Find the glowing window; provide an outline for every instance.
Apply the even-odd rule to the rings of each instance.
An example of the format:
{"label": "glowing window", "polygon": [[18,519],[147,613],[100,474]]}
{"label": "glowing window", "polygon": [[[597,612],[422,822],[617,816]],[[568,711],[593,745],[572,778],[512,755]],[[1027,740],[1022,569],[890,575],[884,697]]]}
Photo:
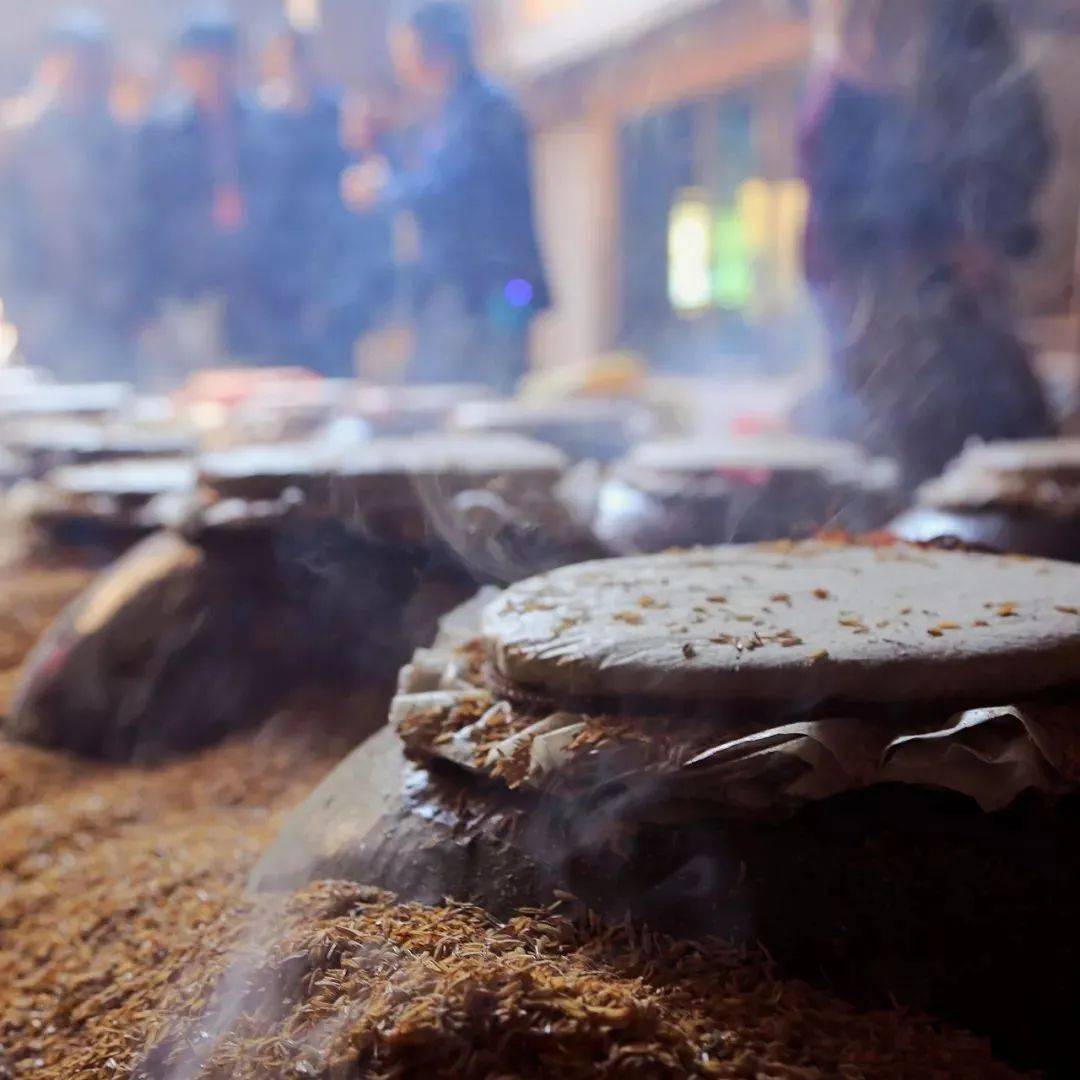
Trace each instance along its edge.
{"label": "glowing window", "polygon": [[713,300],[717,306],[729,311],[742,311],[748,308],[755,298],[755,265],[751,245],[748,241],[747,223],[738,207],[721,208],[716,218],[714,249]]}
{"label": "glowing window", "polygon": [[704,310],[711,305],[713,297],[712,253],[713,247],[713,216],[711,207],[705,193],[697,189],[687,189],[678,196],[670,212],[668,233],[669,277],[668,285],[670,304],[679,313],[691,313]]}
{"label": "glowing window", "polygon": [[675,312],[694,315],[712,307],[762,316],[771,311],[789,311],[798,304],[802,289],[801,246],[807,211],[808,196],[805,185],[799,180],[767,181],[753,177],[740,185],[731,204],[713,205],[706,192],[697,188],[684,189],[677,197],[669,215],[669,300]]}
{"label": "glowing window", "polygon": [[316,30],[322,25],[322,0],[286,0],[286,16],[291,25],[301,30]]}

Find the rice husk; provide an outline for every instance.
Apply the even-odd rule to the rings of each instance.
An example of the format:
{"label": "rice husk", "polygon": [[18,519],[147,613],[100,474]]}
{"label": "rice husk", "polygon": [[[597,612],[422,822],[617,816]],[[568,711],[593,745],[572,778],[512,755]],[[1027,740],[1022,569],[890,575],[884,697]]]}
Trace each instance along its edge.
{"label": "rice husk", "polygon": [[[396,904],[387,896],[362,887],[324,882],[289,902],[270,948],[254,956],[235,1011],[243,1015],[197,1057],[203,1076],[218,1080],[288,1076],[599,1077],[1002,1077],[1014,1075],[986,1059],[975,1041],[961,1037],[944,1044],[928,1025],[892,1014],[862,1015],[801,984],[775,982],[766,964],[719,944],[696,946],[651,934],[630,925],[607,927],[594,917],[572,921],[551,910],[527,912],[503,925],[472,906],[431,908]],[[204,1013],[198,1007],[160,1027],[156,1044],[134,1076],[150,1079],[190,1062]],[[192,994],[198,1002],[213,998],[213,980],[201,984]]]}
{"label": "rice husk", "polygon": [[[181,763],[146,770],[90,765],[55,753],[0,742],[0,1077],[88,1080],[104,1077],[461,1076],[626,1076],[1003,1078],[1018,1075],[993,1061],[984,1043],[897,1012],[862,1014],[802,984],[777,982],[765,960],[719,944],[687,945],[587,916],[571,921],[555,910],[529,911],[504,924],[472,907],[399,905],[385,894],[357,886],[320,882],[286,901],[248,896],[243,883],[284,812],[317,782],[343,751],[308,706],[260,731]],[[32,627],[76,592],[75,582],[62,577],[8,594],[7,609]]]}
{"label": "rice husk", "polygon": [[0,567],[0,702],[0,709],[6,707],[18,677],[21,664],[39,638],[70,602],[91,580],[90,572],[80,567],[67,567],[56,569],[43,569],[12,565]]}

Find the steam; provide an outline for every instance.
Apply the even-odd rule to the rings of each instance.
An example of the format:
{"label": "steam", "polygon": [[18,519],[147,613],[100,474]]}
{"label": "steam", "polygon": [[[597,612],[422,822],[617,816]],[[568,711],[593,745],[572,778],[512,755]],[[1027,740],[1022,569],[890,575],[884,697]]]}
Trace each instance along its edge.
{"label": "steam", "polygon": [[436,480],[419,482],[413,487],[423,508],[433,545],[448,548],[478,583],[508,584],[569,562],[586,552],[587,534],[576,522],[555,486],[527,477],[517,480],[511,475],[496,484],[450,490]]}
{"label": "steam", "polygon": [[258,908],[260,915],[250,926],[235,951],[237,959],[230,965],[216,991],[208,1012],[189,1037],[189,1044],[179,1061],[163,1072],[163,1064],[144,1059],[134,1070],[134,1076],[148,1078],[161,1076],[163,1080],[198,1080],[211,1059],[219,1041],[233,1029],[244,1014],[253,982],[263,958],[267,955],[287,909],[288,897],[281,896],[268,906],[265,902]]}

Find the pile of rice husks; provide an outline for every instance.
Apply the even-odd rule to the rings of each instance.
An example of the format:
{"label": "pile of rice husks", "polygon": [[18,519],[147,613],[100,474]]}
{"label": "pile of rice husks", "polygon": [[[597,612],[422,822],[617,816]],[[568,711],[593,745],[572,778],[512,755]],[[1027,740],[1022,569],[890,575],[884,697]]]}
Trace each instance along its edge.
{"label": "pile of rice husks", "polygon": [[[763,959],[746,958],[721,945],[696,947],[660,939],[638,929],[568,921],[555,910],[527,912],[508,925],[466,906],[421,909],[356,886],[329,882],[284,899],[246,896],[244,880],[284,813],[335,763],[343,748],[303,709],[191,761],[140,770],[91,765],[56,754],[0,743],[0,1077],[84,1078],[411,1077],[560,1077],[993,1078],[1015,1075],[993,1063],[984,1044],[894,1012],[861,1016],[822,992],[774,979]],[[65,590],[56,580],[51,603],[46,584],[18,610],[9,591],[0,602],[30,639]]]}
{"label": "pile of rice husks", "polygon": [[72,597],[88,583],[90,576],[86,571],[75,568],[52,570],[5,566],[0,558],[0,709],[5,707],[13,691],[21,662],[40,635]]}

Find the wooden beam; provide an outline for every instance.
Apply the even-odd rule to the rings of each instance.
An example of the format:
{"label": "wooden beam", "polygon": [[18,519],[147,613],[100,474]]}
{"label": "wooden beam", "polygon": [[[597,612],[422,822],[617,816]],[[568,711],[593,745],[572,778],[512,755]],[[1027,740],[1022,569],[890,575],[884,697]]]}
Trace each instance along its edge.
{"label": "wooden beam", "polygon": [[600,111],[623,118],[722,91],[771,70],[804,63],[812,53],[813,31],[809,21],[795,16],[770,16],[760,3],[750,0],[683,19],[601,57],[534,80],[515,80],[535,124],[547,124]]}
{"label": "wooden beam", "polygon": [[675,103],[709,96],[748,81],[770,71],[803,63],[810,55],[812,39],[809,25],[803,21],[789,20],[763,24],[759,21],[732,21],[725,24],[719,21],[713,34],[680,35],[646,55],[615,61],[602,71],[593,90],[593,98],[598,105],[624,117],[664,108]]}

